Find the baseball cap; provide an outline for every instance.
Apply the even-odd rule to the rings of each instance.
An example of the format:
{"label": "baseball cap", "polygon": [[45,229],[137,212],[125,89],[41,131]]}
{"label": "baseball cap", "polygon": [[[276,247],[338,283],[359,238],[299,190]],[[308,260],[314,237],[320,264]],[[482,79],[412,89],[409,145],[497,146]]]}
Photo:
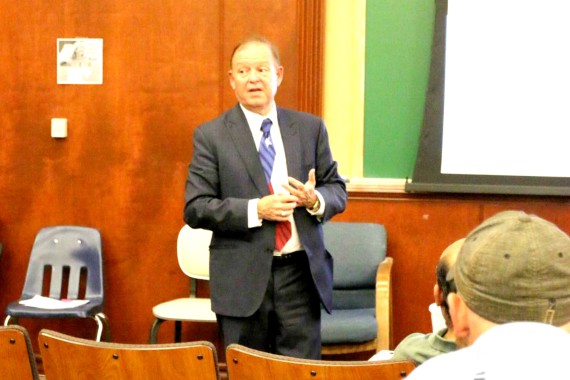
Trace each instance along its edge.
{"label": "baseball cap", "polygon": [[448,275],[448,280],[454,280],[458,291],[469,308],[478,315],[495,323],[504,323],[516,321],[532,321],[549,323],[558,326],[562,325],[570,321],[570,237],[554,224],[539,217],[520,211],[503,211],[489,218],[469,233],[458,255],[456,263]]}

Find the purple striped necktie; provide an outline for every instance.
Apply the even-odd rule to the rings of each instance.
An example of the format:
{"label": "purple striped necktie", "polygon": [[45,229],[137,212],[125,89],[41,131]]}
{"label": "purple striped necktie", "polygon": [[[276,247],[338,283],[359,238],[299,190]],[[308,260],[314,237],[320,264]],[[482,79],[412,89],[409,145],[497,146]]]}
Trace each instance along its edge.
{"label": "purple striped necktie", "polygon": [[[274,193],[271,183],[271,178],[275,157],[275,152],[270,133],[272,122],[270,119],[264,119],[261,126],[263,134],[259,147],[259,154],[261,162],[269,188],[271,194]],[[291,224],[289,220],[284,222],[278,222],[276,226],[275,246],[276,250],[281,251],[283,247],[291,237]]]}

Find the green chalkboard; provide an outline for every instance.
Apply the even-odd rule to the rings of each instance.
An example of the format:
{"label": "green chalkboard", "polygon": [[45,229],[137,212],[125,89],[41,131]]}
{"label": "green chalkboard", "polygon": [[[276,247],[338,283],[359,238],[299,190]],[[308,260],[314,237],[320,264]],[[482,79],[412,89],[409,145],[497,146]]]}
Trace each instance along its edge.
{"label": "green chalkboard", "polygon": [[407,178],[412,176],[419,140],[429,74],[435,7],[435,0],[367,0],[366,12],[365,102],[364,131],[364,178]]}

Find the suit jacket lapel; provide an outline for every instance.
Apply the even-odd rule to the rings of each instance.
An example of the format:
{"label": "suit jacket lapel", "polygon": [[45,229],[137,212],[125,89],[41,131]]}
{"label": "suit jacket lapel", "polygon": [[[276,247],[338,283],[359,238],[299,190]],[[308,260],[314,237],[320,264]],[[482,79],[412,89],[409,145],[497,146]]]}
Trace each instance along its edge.
{"label": "suit jacket lapel", "polygon": [[[288,175],[302,181],[303,175],[301,165],[301,152],[299,151],[301,147],[300,136],[298,132],[298,123],[291,119],[289,113],[278,107],[277,110],[279,124],[285,152],[286,158]],[[307,173],[304,174],[306,177]]]}
{"label": "suit jacket lapel", "polygon": [[[236,147],[236,150],[246,166],[249,176],[259,191],[261,195],[266,195],[270,193],[265,179],[265,175],[259,159],[259,156],[256,148],[256,144],[253,140],[246,118],[238,104],[229,112],[226,121],[227,130]],[[236,172],[236,176],[243,175]]]}

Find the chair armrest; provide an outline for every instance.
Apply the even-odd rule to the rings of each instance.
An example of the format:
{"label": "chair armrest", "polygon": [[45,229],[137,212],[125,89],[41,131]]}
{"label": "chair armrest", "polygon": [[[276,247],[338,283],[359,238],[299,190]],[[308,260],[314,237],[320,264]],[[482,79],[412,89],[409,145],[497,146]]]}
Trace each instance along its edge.
{"label": "chair armrest", "polygon": [[392,346],[392,289],[391,283],[392,279],[392,272],[393,258],[387,257],[379,264],[376,276],[376,289],[375,294],[376,300],[376,315],[378,332],[376,352],[383,350],[390,350]]}

